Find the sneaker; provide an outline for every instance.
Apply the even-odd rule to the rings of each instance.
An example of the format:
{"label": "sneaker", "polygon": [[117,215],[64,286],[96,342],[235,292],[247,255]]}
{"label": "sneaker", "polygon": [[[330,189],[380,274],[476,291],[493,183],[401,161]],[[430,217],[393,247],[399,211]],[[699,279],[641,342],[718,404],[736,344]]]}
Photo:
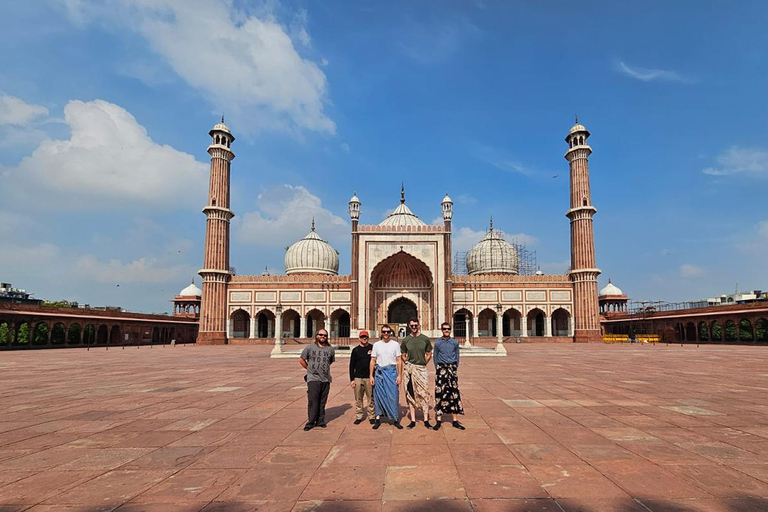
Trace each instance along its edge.
{"label": "sneaker", "polygon": [[441,421],[438,420],[433,428],[436,431],[440,429],[441,425]]}
{"label": "sneaker", "polygon": [[381,423],[378,419],[374,421],[372,429],[376,430],[377,429],[381,426]]}
{"label": "sneaker", "polygon": [[[397,422],[395,422],[394,425],[397,429],[403,429],[403,427],[400,423],[399,421]],[[411,428],[413,427],[408,427]]]}
{"label": "sneaker", "polygon": [[429,429],[431,429],[433,428],[429,421],[424,421],[424,426]]}
{"label": "sneaker", "polygon": [[317,426],[321,428],[326,428],[327,426],[327,424],[325,423],[319,423]]}
{"label": "sneaker", "polygon": [[303,430],[306,431],[307,431],[311,430],[314,426],[315,425],[305,425]]}
{"label": "sneaker", "polygon": [[411,429],[415,427],[416,426],[416,422],[415,421],[411,421],[407,426],[408,429]]}
{"label": "sneaker", "polygon": [[376,420],[372,419],[370,419],[369,422],[372,426],[374,424]]}
{"label": "sneaker", "polygon": [[465,430],[466,428],[457,421],[453,421],[452,424],[453,427],[458,429],[461,430]]}
{"label": "sneaker", "polygon": [[363,419],[356,419],[354,422],[355,425],[360,425],[358,424],[362,423]]}

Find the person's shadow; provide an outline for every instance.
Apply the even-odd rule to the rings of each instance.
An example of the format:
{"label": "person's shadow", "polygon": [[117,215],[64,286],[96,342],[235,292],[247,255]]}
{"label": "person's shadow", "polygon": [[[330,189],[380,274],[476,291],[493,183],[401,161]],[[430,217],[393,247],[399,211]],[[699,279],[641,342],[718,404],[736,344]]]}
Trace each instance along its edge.
{"label": "person's shadow", "polygon": [[342,416],[347,409],[351,409],[352,407],[349,403],[344,404],[332,407],[326,409],[326,421],[329,422],[338,418]]}

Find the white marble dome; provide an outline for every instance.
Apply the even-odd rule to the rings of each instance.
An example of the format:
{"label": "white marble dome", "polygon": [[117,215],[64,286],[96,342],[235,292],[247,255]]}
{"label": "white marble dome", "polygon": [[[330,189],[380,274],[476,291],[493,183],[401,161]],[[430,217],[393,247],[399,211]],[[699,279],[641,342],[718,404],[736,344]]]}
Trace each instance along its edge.
{"label": "white marble dome", "polygon": [[577,123],[572,126],[569,132],[569,135],[578,132],[588,132],[588,131],[585,126],[577,122]]}
{"label": "white marble dome", "polygon": [[599,291],[599,296],[620,296],[625,294],[620,289],[611,283],[609,278],[609,283]]}
{"label": "white marble dome", "polygon": [[191,284],[179,292],[178,296],[202,296],[202,290],[195,285],[193,280]]}
{"label": "white marble dome", "polygon": [[339,259],[337,251],[327,242],[320,237],[315,231],[314,221],[313,220],[311,231],[302,239],[292,245],[286,250],[285,261],[286,274],[301,273],[317,273],[333,275],[338,275],[339,263]]}
{"label": "white marble dome", "polygon": [[387,226],[391,227],[406,226],[426,226],[427,224],[414,214],[412,212],[404,203],[401,203],[392,213],[388,215],[386,219],[379,224],[379,226]]}
{"label": "white marble dome", "polygon": [[507,274],[518,274],[518,255],[515,247],[504,240],[499,232],[494,230],[491,222],[490,229],[484,238],[467,253],[466,260],[467,270],[469,275],[498,273]]}

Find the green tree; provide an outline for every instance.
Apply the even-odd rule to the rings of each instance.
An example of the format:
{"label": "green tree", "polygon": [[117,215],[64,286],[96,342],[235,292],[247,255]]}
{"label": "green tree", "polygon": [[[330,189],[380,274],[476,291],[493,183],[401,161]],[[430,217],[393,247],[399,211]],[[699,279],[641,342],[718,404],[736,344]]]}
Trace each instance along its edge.
{"label": "green tree", "polygon": [[0,345],[5,345],[9,344],[10,336],[10,330],[8,324],[5,322],[0,323]]}
{"label": "green tree", "polygon": [[28,345],[30,337],[30,328],[28,323],[25,323],[20,326],[18,330],[16,343],[20,345]]}

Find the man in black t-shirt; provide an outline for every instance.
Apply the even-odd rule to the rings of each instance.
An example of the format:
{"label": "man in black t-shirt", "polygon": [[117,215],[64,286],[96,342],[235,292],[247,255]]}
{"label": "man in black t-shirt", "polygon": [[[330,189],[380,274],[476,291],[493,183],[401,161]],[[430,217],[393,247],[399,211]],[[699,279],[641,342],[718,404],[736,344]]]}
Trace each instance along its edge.
{"label": "man in black t-shirt", "polygon": [[363,400],[364,394],[367,401],[367,417],[373,425],[375,413],[374,408],[374,403],[372,399],[372,387],[370,383],[370,366],[372,346],[369,343],[369,333],[365,330],[361,330],[359,334],[360,342],[351,352],[349,366],[350,382],[350,386],[354,391],[356,403],[356,417],[354,424],[359,425],[363,420],[364,413]]}

